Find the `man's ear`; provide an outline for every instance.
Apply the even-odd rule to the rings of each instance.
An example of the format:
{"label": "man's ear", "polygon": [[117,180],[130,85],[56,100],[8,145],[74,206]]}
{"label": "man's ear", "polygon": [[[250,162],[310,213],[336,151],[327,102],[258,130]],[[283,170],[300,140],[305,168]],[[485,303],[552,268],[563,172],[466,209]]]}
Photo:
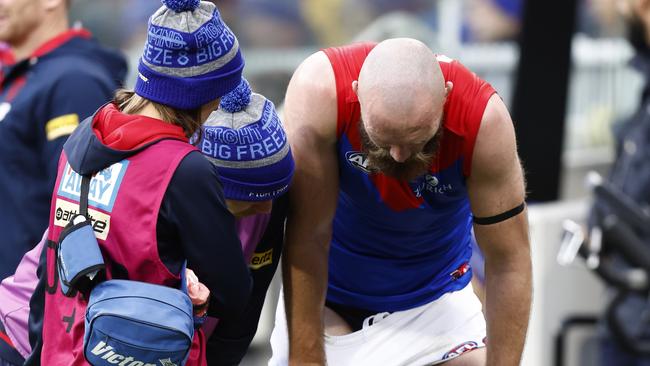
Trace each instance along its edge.
{"label": "man's ear", "polygon": [[68,4],[68,0],[40,0],[42,5],[44,9],[49,11],[61,6],[67,8]]}
{"label": "man's ear", "polygon": [[449,81],[448,80],[445,84],[445,98],[447,97],[453,88],[453,82]]}
{"label": "man's ear", "polygon": [[355,94],[358,98],[358,81],[356,80],[355,79],[352,83],[352,89]]}

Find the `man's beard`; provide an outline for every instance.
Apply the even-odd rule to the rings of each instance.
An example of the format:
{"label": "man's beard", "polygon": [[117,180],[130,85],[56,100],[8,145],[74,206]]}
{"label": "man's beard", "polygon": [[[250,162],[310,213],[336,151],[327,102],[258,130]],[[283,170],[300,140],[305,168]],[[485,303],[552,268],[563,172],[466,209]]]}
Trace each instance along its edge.
{"label": "man's beard", "polygon": [[433,159],[437,154],[442,134],[442,124],[435,134],[424,146],[421,152],[414,154],[403,162],[397,162],[391,157],[389,149],[380,147],[371,141],[363,125],[361,120],[358,128],[361,140],[362,149],[367,155],[367,168],[373,172],[379,172],[391,177],[401,180],[410,181],[427,172],[430,168]]}

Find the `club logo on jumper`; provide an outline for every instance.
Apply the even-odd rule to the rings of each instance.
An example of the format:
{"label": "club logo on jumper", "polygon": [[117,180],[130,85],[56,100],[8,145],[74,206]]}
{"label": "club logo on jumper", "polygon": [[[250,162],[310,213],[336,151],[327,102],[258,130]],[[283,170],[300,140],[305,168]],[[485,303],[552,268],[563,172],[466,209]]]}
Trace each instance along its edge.
{"label": "club logo on jumper", "polygon": [[469,271],[471,267],[470,266],[468,262],[464,263],[455,270],[450,275],[454,281],[459,279]]}
{"label": "club logo on jumper", "polygon": [[[60,227],[65,227],[74,216],[78,214],[79,207],[78,203],[74,203],[61,199],[57,198],[56,202],[54,224]],[[110,230],[110,216],[99,211],[89,208],[88,213],[90,217],[92,227],[96,237],[101,240],[106,240],[108,234]]]}
{"label": "club logo on jumper", "polygon": [[426,192],[438,194],[444,194],[452,190],[453,188],[451,184],[442,184],[436,176],[430,174],[426,174],[420,183],[413,189],[417,198],[421,197]]}
{"label": "club logo on jumper", "polygon": [[348,162],[351,166],[360,170],[367,174],[372,173],[368,167],[368,163],[367,154],[362,152],[352,151],[348,151],[345,155]]}
{"label": "club logo on jumper", "polygon": [[464,353],[472,350],[477,348],[478,346],[477,342],[472,341],[468,341],[456,347],[448,352],[443,356],[443,360],[444,360],[457,357]]}
{"label": "club logo on jumper", "polygon": [[[93,176],[90,183],[89,192],[89,205],[106,211],[111,212],[121,183],[129,163],[128,161],[124,160],[108,167]],[[69,164],[66,164],[60,183],[58,190],[58,195],[78,202],[80,198],[81,180],[81,176],[72,169]]]}
{"label": "club logo on jumper", "polygon": [[[118,364],[122,366],[160,366],[154,363],[148,363],[138,360],[134,357],[127,355],[123,355],[115,352],[113,347],[109,345],[102,341],[99,341],[94,347],[91,351],[92,354],[106,361],[111,364]],[[169,359],[160,360],[161,366],[177,366]]]}
{"label": "club logo on jumper", "polygon": [[273,248],[272,248],[264,252],[258,253],[254,253],[251,259],[249,267],[255,270],[268,265],[272,264],[273,254]]}

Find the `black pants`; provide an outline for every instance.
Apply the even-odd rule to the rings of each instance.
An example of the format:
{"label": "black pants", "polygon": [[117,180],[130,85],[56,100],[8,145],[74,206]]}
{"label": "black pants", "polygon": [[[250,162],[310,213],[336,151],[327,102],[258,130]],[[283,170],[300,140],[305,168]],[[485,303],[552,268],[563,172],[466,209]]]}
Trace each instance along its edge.
{"label": "black pants", "polygon": [[358,331],[362,328],[364,320],[370,316],[381,313],[381,311],[370,310],[357,308],[349,306],[326,301],[325,305],[345,320],[354,332]]}

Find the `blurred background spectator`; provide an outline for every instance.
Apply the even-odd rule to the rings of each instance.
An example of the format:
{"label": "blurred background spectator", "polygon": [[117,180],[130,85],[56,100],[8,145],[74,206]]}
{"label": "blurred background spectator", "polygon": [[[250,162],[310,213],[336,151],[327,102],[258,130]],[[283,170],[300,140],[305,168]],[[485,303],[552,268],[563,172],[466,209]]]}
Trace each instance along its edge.
{"label": "blurred background spectator", "polygon": [[488,42],[513,40],[518,36],[521,25],[521,19],[523,4],[523,0],[466,0],[464,8],[465,22],[465,26],[463,30],[463,40],[470,42]]}
{"label": "blurred background spectator", "polygon": [[38,2],[28,0],[0,1],[0,41],[4,42],[0,50],[0,63],[3,67],[0,76],[0,204],[0,279],[13,273],[22,256],[38,242],[40,233],[47,226],[50,209],[50,200],[55,181],[59,155],[67,138],[83,119],[89,116],[100,106],[110,100],[115,89],[121,85],[126,72],[126,62],[121,54],[98,43],[86,29],[69,25],[69,0]]}

